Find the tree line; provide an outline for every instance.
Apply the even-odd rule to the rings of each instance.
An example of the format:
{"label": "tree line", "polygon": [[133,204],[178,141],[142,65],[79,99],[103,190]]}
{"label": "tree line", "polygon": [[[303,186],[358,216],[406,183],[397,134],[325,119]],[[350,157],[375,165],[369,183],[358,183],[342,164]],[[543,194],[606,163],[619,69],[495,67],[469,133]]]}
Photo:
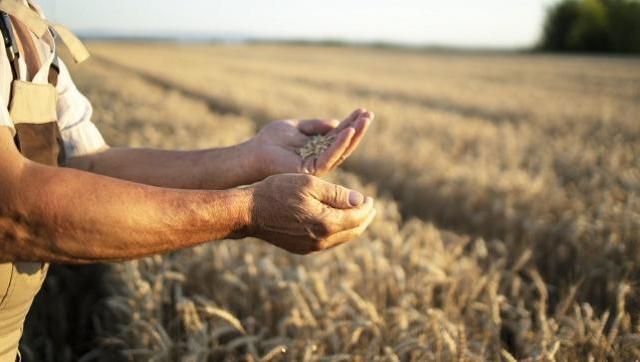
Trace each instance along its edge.
{"label": "tree line", "polygon": [[540,49],[550,51],[585,52],[603,52],[640,53],[640,1],[636,0],[563,0],[549,9],[544,26]]}

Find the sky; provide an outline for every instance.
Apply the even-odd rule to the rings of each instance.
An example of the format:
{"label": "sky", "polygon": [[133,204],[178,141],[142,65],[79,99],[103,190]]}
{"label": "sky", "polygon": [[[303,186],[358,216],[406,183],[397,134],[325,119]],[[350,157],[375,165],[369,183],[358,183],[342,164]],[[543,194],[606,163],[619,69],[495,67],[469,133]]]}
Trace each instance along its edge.
{"label": "sky", "polygon": [[418,45],[506,48],[531,46],[538,40],[546,8],[557,0],[366,0],[331,0],[317,1],[295,0],[140,0],[38,0],[49,18],[66,25],[81,35],[101,33],[124,36],[160,36],[175,35],[180,37],[188,35],[211,36],[244,36],[266,38],[307,39],[311,40],[330,39],[353,41],[379,41]]}

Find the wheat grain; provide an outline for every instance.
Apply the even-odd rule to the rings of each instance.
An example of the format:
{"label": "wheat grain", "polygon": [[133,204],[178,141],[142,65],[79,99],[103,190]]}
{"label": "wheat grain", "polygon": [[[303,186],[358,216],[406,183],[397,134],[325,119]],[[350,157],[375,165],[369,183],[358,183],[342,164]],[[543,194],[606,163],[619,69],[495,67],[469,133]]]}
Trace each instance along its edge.
{"label": "wheat grain", "polygon": [[332,142],[335,140],[335,136],[315,135],[310,137],[306,144],[304,146],[297,150],[298,155],[305,159],[313,157],[318,157],[331,146]]}

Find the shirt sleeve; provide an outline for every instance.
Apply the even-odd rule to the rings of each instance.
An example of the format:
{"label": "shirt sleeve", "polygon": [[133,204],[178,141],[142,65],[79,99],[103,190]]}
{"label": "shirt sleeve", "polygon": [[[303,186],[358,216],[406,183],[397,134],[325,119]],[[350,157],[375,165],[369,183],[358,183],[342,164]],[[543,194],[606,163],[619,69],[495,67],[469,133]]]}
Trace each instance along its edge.
{"label": "shirt sleeve", "polygon": [[93,153],[107,147],[107,145],[98,129],[92,121],[92,116],[93,110],[89,101],[76,87],[65,64],[60,60],[59,64],[60,70],[57,87],[58,99],[57,105],[58,123],[64,144],[67,157],[73,157]]}

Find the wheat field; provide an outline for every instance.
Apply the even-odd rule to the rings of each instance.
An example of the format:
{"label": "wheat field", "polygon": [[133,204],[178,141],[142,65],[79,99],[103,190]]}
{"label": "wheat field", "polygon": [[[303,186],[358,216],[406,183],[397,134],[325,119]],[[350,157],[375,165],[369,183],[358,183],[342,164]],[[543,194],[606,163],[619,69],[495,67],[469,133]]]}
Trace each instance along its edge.
{"label": "wheat field", "polygon": [[194,45],[127,43],[92,43],[93,60],[71,69],[77,84],[94,103],[94,120],[111,145],[181,149],[226,146],[248,139],[267,121],[287,118],[342,117],[358,106],[375,111],[377,119],[359,150],[330,179],[376,196],[378,217],[360,240],[325,253],[305,257],[290,255],[257,240],[221,241],[167,255],[118,264],[54,268],[27,324],[22,352],[27,358],[49,361],[205,361],[210,360],[285,361],[517,361],[631,360],[640,358],[640,301],[637,287],[640,273],[640,59],[519,54],[471,54],[364,48],[268,45]]}

